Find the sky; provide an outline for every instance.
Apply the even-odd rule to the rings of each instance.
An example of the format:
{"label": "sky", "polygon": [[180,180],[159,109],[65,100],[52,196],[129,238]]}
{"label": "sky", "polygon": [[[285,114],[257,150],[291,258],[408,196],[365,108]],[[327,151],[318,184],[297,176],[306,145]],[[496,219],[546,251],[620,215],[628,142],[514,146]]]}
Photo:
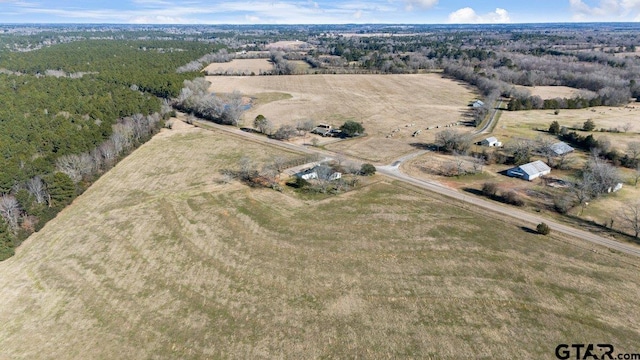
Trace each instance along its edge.
{"label": "sky", "polygon": [[0,0],[0,23],[106,23],[129,24],[314,24],[379,23],[442,24],[572,22],[640,22],[640,0],[394,0],[179,0],[175,1],[155,0],[96,0],[90,1],[68,0]]}

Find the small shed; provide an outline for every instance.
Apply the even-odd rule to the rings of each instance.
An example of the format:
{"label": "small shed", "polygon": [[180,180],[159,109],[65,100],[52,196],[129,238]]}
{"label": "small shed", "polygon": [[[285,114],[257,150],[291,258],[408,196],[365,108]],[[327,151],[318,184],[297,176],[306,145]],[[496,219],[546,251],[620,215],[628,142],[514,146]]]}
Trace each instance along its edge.
{"label": "small shed", "polygon": [[623,183],[618,183],[613,187],[609,187],[607,192],[609,193],[613,192],[617,192],[621,190],[623,187]]}
{"label": "small shed", "polygon": [[551,168],[545,163],[539,160],[533,162],[522,165],[508,170],[506,175],[513,177],[518,177],[526,180],[531,181],[541,176],[549,174],[551,172]]}
{"label": "small shed", "polygon": [[484,106],[484,102],[480,100],[477,100],[475,101],[470,105],[474,108],[479,108]]}
{"label": "small shed", "polygon": [[564,142],[558,142],[551,145],[550,148],[557,156],[560,156],[574,151],[574,148]]}
{"label": "small shed", "polygon": [[497,147],[502,146],[502,143],[498,141],[499,140],[495,137],[488,137],[480,142],[480,145],[484,146],[493,147]]}

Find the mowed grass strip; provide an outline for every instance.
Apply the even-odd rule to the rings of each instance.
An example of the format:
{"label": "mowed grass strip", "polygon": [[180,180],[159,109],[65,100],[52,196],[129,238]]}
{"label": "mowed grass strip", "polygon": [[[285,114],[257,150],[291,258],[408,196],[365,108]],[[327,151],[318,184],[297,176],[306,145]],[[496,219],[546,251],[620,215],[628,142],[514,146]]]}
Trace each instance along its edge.
{"label": "mowed grass strip", "polygon": [[123,161],[19,249],[18,255],[0,265],[0,347],[7,358],[51,359],[174,358],[431,358],[549,358],[559,342],[605,342],[615,344],[617,351],[635,351],[640,333],[638,260],[613,253],[598,254],[553,237],[539,236],[481,213],[381,178],[358,190],[319,201],[305,200],[288,188],[284,192],[218,183],[219,169],[230,168],[241,155],[265,162],[274,155],[292,155],[209,131],[180,127],[162,133]]}

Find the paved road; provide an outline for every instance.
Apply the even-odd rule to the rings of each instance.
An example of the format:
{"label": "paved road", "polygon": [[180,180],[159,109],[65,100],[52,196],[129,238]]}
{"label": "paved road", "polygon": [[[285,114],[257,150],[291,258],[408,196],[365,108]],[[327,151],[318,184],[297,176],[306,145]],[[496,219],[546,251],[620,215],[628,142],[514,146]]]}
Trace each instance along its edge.
{"label": "paved road", "polygon": [[[625,253],[640,257],[640,247],[635,246],[608,239],[590,232],[578,229],[517,209],[511,206],[489,201],[459,192],[434,181],[428,181],[414,178],[401,172],[400,167],[402,162],[421,155],[428,151],[424,150],[406,155],[394,161],[391,165],[377,166],[378,172],[393,179],[407,183],[452,198],[507,216],[535,225],[544,222],[548,224],[552,230],[582,239],[586,241]],[[329,158],[339,155],[329,151],[292,144],[268,138],[264,136],[242,131],[233,127],[220,125],[205,121],[196,121],[195,124],[205,128],[210,128],[244,137],[250,140],[264,143],[294,151],[320,155]],[[363,161],[340,154],[340,155],[357,164],[361,164]],[[496,117],[494,113],[490,122]]]}
{"label": "paved road", "polygon": [[572,236],[600,245],[626,253],[631,255],[640,256],[640,247],[629,245],[597,235],[592,233],[555,222],[543,217],[520,210],[513,207],[504,205],[475,197],[454,190],[436,182],[429,181],[413,178],[401,172],[398,166],[382,166],[377,169],[387,176],[458,200],[504,215],[524,221],[534,225],[544,222],[548,224],[552,230]]}
{"label": "paved road", "polygon": [[493,125],[496,120],[497,115],[499,112],[502,105],[502,100],[498,100],[497,105],[494,107],[493,112],[488,122],[483,126],[479,129],[477,129],[474,133],[474,135],[489,133],[490,131],[489,129],[493,128]]}

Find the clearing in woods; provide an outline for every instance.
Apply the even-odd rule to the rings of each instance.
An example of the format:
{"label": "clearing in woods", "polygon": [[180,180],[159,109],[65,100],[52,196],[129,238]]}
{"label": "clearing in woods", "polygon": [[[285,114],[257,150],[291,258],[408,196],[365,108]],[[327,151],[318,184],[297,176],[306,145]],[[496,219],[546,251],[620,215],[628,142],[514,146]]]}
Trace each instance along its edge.
{"label": "clearing in woods", "polygon": [[[436,74],[421,74],[417,75],[311,75],[289,76],[225,77],[208,77],[213,92],[230,92],[237,90],[246,95],[260,99],[263,93],[271,94],[282,93],[284,99],[267,103],[261,102],[244,113],[245,126],[252,126],[253,119],[260,114],[272,120],[277,127],[283,124],[295,125],[299,120],[311,119],[318,123],[325,123],[338,127],[348,120],[354,120],[362,123],[366,130],[367,137],[327,145],[329,149],[342,152],[374,162],[389,161],[415,149],[411,144],[433,141],[434,134],[442,129],[434,128],[467,119],[465,116],[469,110],[469,103],[477,96],[467,86]],[[418,137],[411,136],[416,130],[422,130]],[[458,126],[464,131],[471,131],[468,127]],[[425,129],[433,126],[432,130]]]}
{"label": "clearing in woods", "polygon": [[237,74],[252,75],[250,74],[258,75],[263,72],[269,72],[273,70],[273,65],[268,59],[262,58],[257,59],[235,59],[229,62],[223,63],[213,63],[204,68],[203,71],[206,74]]}
{"label": "clearing in woods", "polygon": [[590,93],[589,91],[563,86],[516,86],[517,88],[530,90],[531,96],[538,96],[543,99],[566,98],[573,98],[577,95],[581,93]]}
{"label": "clearing in woods", "polygon": [[372,358],[553,358],[555,345],[569,341],[593,342],[604,339],[622,353],[636,351],[640,332],[640,279],[637,275],[640,260],[552,234],[547,237],[428,193],[374,176],[359,190],[317,201],[303,200],[290,189],[279,192],[219,182],[221,169],[233,167],[242,155],[263,163],[275,155],[295,155],[214,131],[206,131],[178,123],[132,153],[19,248],[16,256],[0,264],[0,357],[37,359],[244,358],[345,358],[357,356]]}

